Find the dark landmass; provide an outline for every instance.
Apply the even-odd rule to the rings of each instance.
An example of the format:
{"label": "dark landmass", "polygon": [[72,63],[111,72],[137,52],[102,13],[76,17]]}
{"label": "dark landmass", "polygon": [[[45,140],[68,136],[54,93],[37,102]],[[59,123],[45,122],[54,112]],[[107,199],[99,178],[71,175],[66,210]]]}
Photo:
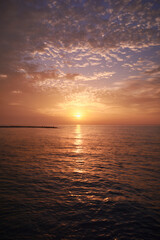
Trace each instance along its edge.
{"label": "dark landmass", "polygon": [[0,128],[56,128],[58,127],[52,126],[0,126]]}

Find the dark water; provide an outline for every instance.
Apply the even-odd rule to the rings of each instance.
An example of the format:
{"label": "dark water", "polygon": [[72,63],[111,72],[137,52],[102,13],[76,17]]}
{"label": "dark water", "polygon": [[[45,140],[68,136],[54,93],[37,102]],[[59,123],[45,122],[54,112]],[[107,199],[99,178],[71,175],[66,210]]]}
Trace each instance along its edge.
{"label": "dark water", "polygon": [[160,152],[160,127],[156,126],[67,126],[62,126],[57,129],[0,129],[1,158],[0,163],[0,233],[1,239],[7,240],[40,239],[48,240],[52,239],[61,240],[102,240],[107,239],[111,240],[130,239],[160,239],[160,191],[159,186],[160,180],[160,166],[159,162]]}

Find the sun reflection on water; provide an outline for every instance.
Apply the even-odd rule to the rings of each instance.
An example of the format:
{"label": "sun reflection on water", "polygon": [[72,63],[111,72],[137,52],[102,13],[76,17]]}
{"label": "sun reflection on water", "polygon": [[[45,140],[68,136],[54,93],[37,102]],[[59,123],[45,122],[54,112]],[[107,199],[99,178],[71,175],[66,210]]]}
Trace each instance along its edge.
{"label": "sun reflection on water", "polygon": [[74,172],[81,173],[85,172],[84,171],[83,169],[84,161],[84,160],[82,156],[83,150],[83,146],[82,148],[83,143],[81,130],[81,126],[80,125],[76,125],[75,134],[75,139],[74,143],[75,147],[74,151],[76,154],[76,159],[75,163],[76,162],[74,170]]}
{"label": "sun reflection on water", "polygon": [[75,143],[74,141],[75,149],[76,154],[77,153],[81,153],[82,151],[82,144],[83,140],[82,142],[81,126],[80,125],[76,125],[75,134],[76,132]]}

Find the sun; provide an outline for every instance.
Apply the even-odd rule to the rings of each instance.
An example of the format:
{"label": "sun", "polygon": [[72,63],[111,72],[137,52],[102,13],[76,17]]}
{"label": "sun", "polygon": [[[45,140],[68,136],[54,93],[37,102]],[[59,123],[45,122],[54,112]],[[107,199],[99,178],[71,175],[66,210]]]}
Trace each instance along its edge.
{"label": "sun", "polygon": [[83,113],[79,111],[74,111],[73,113],[72,111],[72,116],[77,123],[78,120],[78,122],[83,120],[84,118],[84,113]]}
{"label": "sun", "polygon": [[79,113],[74,116],[77,118],[81,118],[81,113],[80,115]]}

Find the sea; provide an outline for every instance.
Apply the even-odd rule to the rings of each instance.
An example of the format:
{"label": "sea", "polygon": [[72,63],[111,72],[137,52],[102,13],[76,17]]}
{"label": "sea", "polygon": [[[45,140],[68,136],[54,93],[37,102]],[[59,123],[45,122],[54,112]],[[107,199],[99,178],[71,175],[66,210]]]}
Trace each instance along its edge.
{"label": "sea", "polygon": [[160,240],[160,126],[94,126],[76,125],[74,126],[58,126],[58,128],[49,129],[19,128],[0,128],[0,134],[0,239],[5,240]]}

